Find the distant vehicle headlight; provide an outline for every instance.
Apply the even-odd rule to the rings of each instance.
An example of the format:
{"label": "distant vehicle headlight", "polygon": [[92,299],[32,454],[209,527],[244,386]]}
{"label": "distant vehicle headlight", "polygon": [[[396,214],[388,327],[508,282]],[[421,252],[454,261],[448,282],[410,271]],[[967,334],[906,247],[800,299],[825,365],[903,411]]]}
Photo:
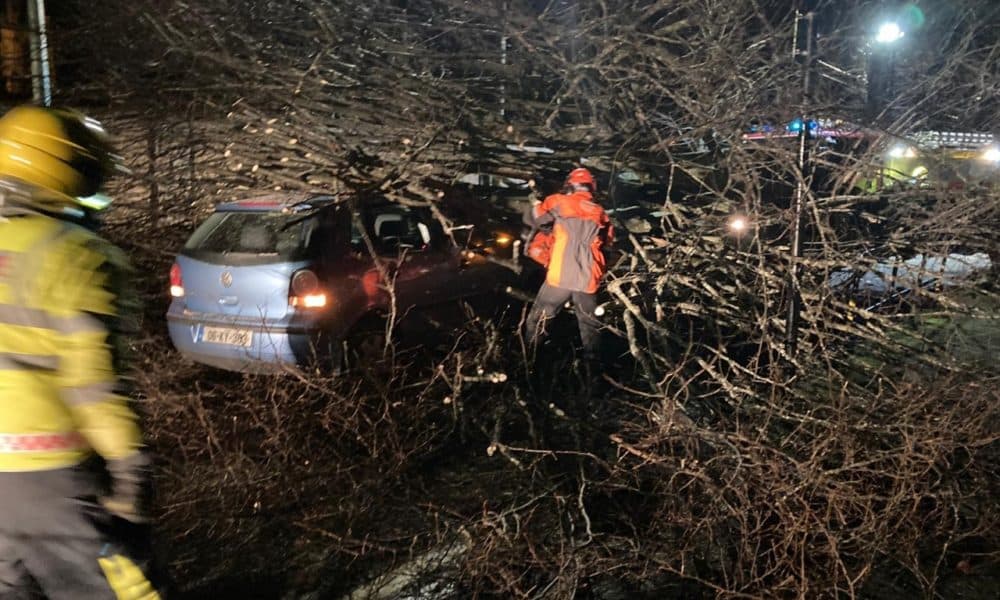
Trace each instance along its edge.
{"label": "distant vehicle headlight", "polygon": [[730,217],[730,218],[727,224],[728,229],[733,233],[738,235],[744,233],[749,227],[749,221],[746,216],[737,214]]}
{"label": "distant vehicle headlight", "polygon": [[991,162],[1000,162],[1000,147],[996,146],[991,146],[984,151],[981,156],[982,159]]}
{"label": "distant vehicle headlight", "polygon": [[893,147],[889,150],[888,155],[893,158],[914,158],[917,154],[916,150],[910,146],[898,145]]}

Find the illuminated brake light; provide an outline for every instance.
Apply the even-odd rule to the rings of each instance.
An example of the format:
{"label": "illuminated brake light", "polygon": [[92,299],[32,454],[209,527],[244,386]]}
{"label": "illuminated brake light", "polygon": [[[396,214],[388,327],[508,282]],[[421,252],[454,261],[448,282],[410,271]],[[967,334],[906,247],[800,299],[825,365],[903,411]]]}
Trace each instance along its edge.
{"label": "illuminated brake light", "polygon": [[169,272],[170,288],[169,286],[170,295],[175,298],[179,298],[184,297],[185,293],[183,284],[181,267],[175,262],[171,267]]}
{"label": "illuminated brake light", "polygon": [[308,269],[303,269],[294,273],[291,279],[289,298],[289,302],[290,306],[298,308],[324,308],[327,304],[327,296],[320,287],[320,283],[316,274],[312,271]]}
{"label": "illuminated brake light", "polygon": [[319,293],[300,296],[292,296],[290,299],[290,303],[293,307],[310,308],[322,308],[326,306],[327,302],[327,294]]}

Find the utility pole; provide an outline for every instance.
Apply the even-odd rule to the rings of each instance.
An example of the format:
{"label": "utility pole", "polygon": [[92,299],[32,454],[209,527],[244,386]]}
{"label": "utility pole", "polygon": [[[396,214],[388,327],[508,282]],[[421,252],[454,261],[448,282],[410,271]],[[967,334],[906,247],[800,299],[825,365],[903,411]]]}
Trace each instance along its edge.
{"label": "utility pole", "polygon": [[49,50],[46,23],[46,17],[44,0],[27,0],[30,35],[30,53],[33,96],[35,102],[43,106],[51,106],[52,100],[51,71],[50,69]]}
{"label": "utility pole", "polygon": [[500,109],[499,114],[502,120],[506,120],[506,104],[507,98],[505,81],[506,75],[507,77],[505,68],[508,61],[508,48],[507,21],[509,10],[509,3],[505,1],[502,8],[503,12],[503,16],[501,20],[501,28],[502,26],[500,45],[500,61],[502,66],[500,75],[501,79],[500,87]]}
{"label": "utility pole", "polygon": [[[797,350],[798,334],[798,323],[800,319],[801,302],[799,274],[802,251],[802,226],[804,205],[809,193],[809,185],[806,173],[809,160],[809,141],[811,137],[810,112],[811,77],[814,48],[814,11],[804,12],[801,2],[796,10],[795,23],[795,39],[792,53],[796,59],[802,56],[802,97],[799,118],[802,124],[798,134],[796,185],[794,191],[792,207],[791,256],[788,277],[788,311],[786,319],[786,352],[793,358]],[[799,32],[804,26],[806,34],[804,48],[799,47]]]}

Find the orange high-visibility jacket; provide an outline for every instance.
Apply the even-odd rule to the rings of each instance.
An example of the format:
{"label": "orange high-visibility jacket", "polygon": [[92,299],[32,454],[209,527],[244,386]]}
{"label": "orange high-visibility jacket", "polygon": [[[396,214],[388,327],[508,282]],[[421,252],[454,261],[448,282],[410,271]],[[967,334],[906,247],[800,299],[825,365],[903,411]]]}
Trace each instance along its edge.
{"label": "orange high-visibility jacket", "polygon": [[78,464],[94,451],[109,460],[128,458],[140,451],[141,437],[137,418],[118,388],[119,373],[112,335],[122,315],[122,295],[115,291],[129,266],[121,252],[89,231],[42,214],[12,214],[0,204],[0,472],[52,470]]}
{"label": "orange high-visibility jacket", "polygon": [[529,214],[531,224],[537,227],[552,223],[554,240],[546,280],[549,285],[569,290],[595,293],[606,269],[603,247],[613,241],[613,228],[606,213],[600,205],[593,201],[592,194],[586,191],[576,191],[569,194],[552,194],[541,203],[533,207]]}

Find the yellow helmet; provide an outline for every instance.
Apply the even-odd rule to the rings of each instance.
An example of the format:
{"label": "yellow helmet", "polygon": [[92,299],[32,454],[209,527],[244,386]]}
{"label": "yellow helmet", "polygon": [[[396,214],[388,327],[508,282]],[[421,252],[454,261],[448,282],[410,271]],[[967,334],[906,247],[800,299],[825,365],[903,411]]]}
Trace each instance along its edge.
{"label": "yellow helmet", "polygon": [[110,148],[107,135],[100,123],[74,111],[32,106],[19,106],[0,117],[0,177],[14,178],[37,188],[37,193],[33,193],[31,201],[46,205],[78,204],[80,199],[96,194],[115,166],[115,157]]}

